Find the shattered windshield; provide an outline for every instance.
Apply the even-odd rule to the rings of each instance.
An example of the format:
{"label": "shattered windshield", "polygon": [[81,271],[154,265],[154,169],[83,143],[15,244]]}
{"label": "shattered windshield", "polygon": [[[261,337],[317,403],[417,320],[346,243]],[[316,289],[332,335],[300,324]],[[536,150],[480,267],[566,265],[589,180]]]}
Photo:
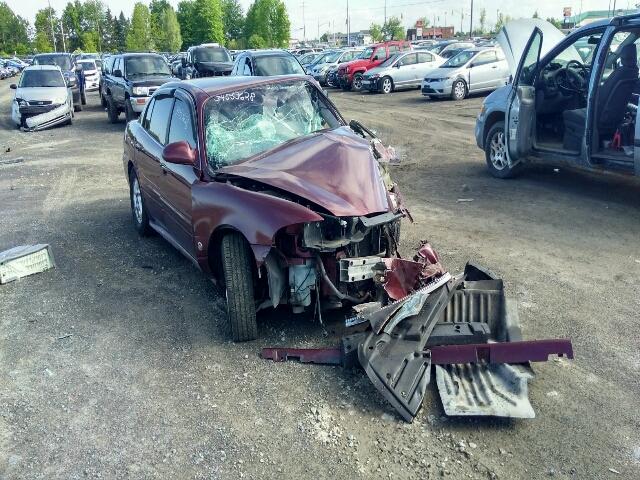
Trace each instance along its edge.
{"label": "shattered windshield", "polygon": [[23,72],[20,83],[20,88],[41,87],[65,87],[65,83],[61,72],[56,70],[28,70]]}
{"label": "shattered windshield", "polygon": [[201,49],[196,49],[194,52],[194,56],[195,62],[231,62],[231,58],[225,49],[221,48],[203,48]]}
{"label": "shattered windshield", "polygon": [[214,169],[233,164],[260,153],[274,148],[286,142],[321,130],[335,128],[341,124],[318,89],[305,81],[292,81],[258,86],[247,89],[213,96],[205,105],[205,137],[208,163]]}
{"label": "shattered windshield", "polygon": [[305,74],[305,73],[298,61],[294,57],[290,56],[272,55],[274,56],[259,56],[255,58],[255,71],[257,76],[271,76],[280,75]]}
{"label": "shattered windshield", "polygon": [[126,59],[125,68],[127,77],[140,76],[163,75],[171,75],[167,64],[161,57],[151,56],[142,56],[140,57],[131,57]]}
{"label": "shattered windshield", "polygon": [[51,65],[60,67],[64,71],[68,71],[72,69],[71,61],[68,55],[39,55],[34,58],[34,65]]}

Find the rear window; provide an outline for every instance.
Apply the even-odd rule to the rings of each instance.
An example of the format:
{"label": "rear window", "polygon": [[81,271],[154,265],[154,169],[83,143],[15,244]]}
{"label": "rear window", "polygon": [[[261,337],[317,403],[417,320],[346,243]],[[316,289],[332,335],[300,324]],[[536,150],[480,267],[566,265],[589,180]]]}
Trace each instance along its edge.
{"label": "rear window", "polygon": [[93,60],[81,60],[77,62],[77,63],[83,67],[81,68],[85,71],[95,70],[97,69],[96,64]]}
{"label": "rear window", "polygon": [[201,48],[193,50],[193,56],[194,62],[230,62],[231,58],[227,51],[222,48]]}
{"label": "rear window", "polygon": [[255,58],[255,74],[258,76],[273,76],[280,75],[301,74],[305,73],[299,63],[295,58],[288,56],[259,56]]}
{"label": "rear window", "polygon": [[36,87],[64,87],[65,83],[61,72],[54,70],[28,70],[23,72],[21,78],[19,87],[23,88]]}
{"label": "rear window", "polygon": [[68,55],[37,55],[34,59],[34,65],[52,65],[60,67],[62,71],[67,71],[72,69],[71,61]]}
{"label": "rear window", "polygon": [[334,128],[342,124],[329,107],[323,95],[314,87],[305,81],[293,81],[260,86],[213,96],[205,105],[205,137],[208,163],[214,169],[233,164],[278,146],[288,141],[322,130]]}

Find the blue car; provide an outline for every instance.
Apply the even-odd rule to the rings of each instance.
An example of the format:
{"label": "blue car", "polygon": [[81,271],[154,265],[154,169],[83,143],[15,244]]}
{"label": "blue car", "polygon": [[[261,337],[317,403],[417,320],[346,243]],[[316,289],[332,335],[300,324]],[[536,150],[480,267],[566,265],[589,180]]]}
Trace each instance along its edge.
{"label": "blue car", "polygon": [[517,20],[506,25],[498,36],[512,71],[512,82],[489,95],[484,102],[476,122],[475,135],[478,146],[485,151],[487,167],[492,175],[499,178],[515,177],[529,162],[573,166],[593,171],[608,171],[640,175],[640,132],[636,133],[639,88],[638,58],[640,51],[640,13],[593,22],[565,36],[549,23],[538,19]]}

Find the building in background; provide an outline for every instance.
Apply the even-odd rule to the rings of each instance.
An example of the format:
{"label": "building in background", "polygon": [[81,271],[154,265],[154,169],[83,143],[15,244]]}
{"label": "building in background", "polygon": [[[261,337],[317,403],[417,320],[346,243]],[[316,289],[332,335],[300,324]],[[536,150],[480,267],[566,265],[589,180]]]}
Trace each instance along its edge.
{"label": "building in background", "polygon": [[602,10],[588,11],[575,15],[570,15],[571,9],[567,7],[564,11],[563,29],[569,29],[578,28],[593,22],[614,16],[638,13],[638,9],[616,9],[615,12],[610,10]]}
{"label": "building in background", "polygon": [[372,43],[372,38],[369,30],[362,30],[358,32],[351,32],[349,40],[346,33],[335,33],[335,35],[331,34],[328,35],[329,44],[333,46],[349,46],[353,45],[358,46],[367,45]]}

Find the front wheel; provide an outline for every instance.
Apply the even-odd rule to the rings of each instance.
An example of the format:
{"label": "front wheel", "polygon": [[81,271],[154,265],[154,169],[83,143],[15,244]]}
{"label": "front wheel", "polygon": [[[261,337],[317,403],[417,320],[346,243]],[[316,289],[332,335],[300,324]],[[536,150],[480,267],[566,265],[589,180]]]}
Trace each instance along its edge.
{"label": "front wheel", "polygon": [[129,99],[126,99],[125,107],[125,111],[126,121],[129,122],[134,120],[138,117],[137,116],[132,107]]}
{"label": "front wheel", "polygon": [[461,100],[465,98],[467,94],[467,86],[463,80],[456,80],[452,86],[452,91],[451,95],[453,100]]}
{"label": "front wheel", "polygon": [[363,75],[360,73],[358,73],[354,75],[352,86],[352,90],[355,91],[361,91],[363,86]]}
{"label": "front wheel", "polygon": [[515,177],[522,171],[522,164],[510,165],[507,156],[507,147],[506,143],[504,122],[501,121],[494,124],[487,135],[485,142],[485,151],[487,167],[491,175],[497,178],[505,179]]}
{"label": "front wheel", "polygon": [[118,122],[119,112],[112,97],[108,95],[107,100],[107,110],[108,118],[110,123],[114,124]]}
{"label": "front wheel", "polygon": [[390,77],[384,77],[381,82],[381,89],[382,93],[387,94],[391,93],[393,90],[393,83]]}
{"label": "front wheel", "polygon": [[222,268],[224,277],[228,319],[233,341],[238,342],[248,341],[256,339],[258,335],[257,328],[256,311],[254,297],[252,255],[248,245],[243,236],[235,231],[224,236],[221,243]]}

